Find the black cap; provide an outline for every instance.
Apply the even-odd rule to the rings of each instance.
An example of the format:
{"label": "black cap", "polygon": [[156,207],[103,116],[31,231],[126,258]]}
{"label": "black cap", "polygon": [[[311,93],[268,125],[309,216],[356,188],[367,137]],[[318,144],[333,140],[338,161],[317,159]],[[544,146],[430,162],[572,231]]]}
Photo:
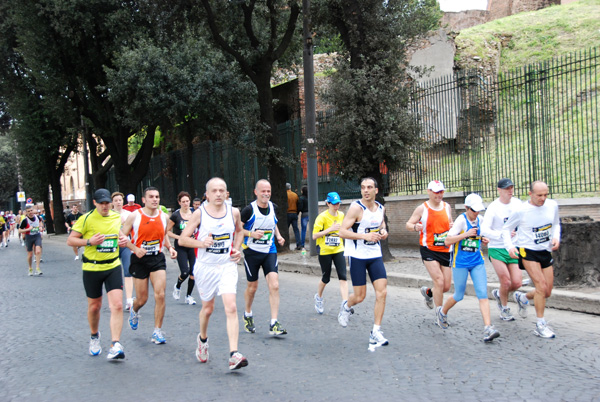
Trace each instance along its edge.
{"label": "black cap", "polygon": [[93,198],[97,203],[107,202],[111,202],[112,201],[110,192],[107,190],[102,188],[95,191]]}
{"label": "black cap", "polygon": [[498,181],[497,189],[498,188],[505,189],[512,186],[513,187],[514,187],[514,183],[508,178],[503,178]]}

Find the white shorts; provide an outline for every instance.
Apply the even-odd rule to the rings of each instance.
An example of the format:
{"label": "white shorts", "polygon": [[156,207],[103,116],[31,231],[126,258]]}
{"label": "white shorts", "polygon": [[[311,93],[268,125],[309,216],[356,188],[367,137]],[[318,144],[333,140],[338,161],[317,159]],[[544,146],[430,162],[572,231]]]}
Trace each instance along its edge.
{"label": "white shorts", "polygon": [[210,301],[216,296],[220,296],[224,294],[236,294],[238,278],[238,273],[237,264],[233,262],[229,262],[224,264],[201,264],[197,262],[194,267],[194,276],[199,293],[202,301]]}

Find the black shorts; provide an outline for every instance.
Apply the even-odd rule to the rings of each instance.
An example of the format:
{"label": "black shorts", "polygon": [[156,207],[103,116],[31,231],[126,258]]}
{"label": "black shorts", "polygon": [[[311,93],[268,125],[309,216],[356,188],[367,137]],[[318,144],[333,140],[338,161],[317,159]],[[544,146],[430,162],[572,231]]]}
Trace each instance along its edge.
{"label": "black shorts", "polygon": [[129,270],[132,277],[139,279],[147,279],[150,275],[151,272],[162,270],[166,270],[166,260],[163,252],[158,253],[160,254],[154,255],[146,255],[141,258],[139,258],[133,253],[131,257]]}
{"label": "black shorts", "polygon": [[332,254],[323,255],[319,255],[318,258],[321,267],[322,275],[322,282],[326,284],[330,282],[330,277],[332,269],[332,263],[336,264],[335,265],[339,281],[340,280],[347,280],[347,274],[346,261],[344,255],[344,251],[338,253]]}
{"label": "black shorts", "polygon": [[421,246],[420,249],[421,256],[423,261],[435,261],[439,262],[441,266],[448,267],[450,266],[450,252],[443,252],[433,251],[424,246]]}
{"label": "black shorts", "polygon": [[276,253],[263,253],[248,249],[244,249],[244,262],[246,275],[248,283],[257,281],[260,268],[262,266],[265,278],[271,272],[278,273],[278,262]]}
{"label": "black shorts", "polygon": [[96,299],[102,296],[102,285],[104,284],[107,293],[116,289],[122,290],[123,288],[122,269],[120,265],[116,267],[105,271],[83,271],[83,282],[85,291],[88,298]]}
{"label": "black shorts", "polygon": [[26,246],[26,250],[29,252],[33,251],[33,245],[41,247],[42,245],[42,239],[40,234],[36,234],[34,235],[26,235],[25,242]]}
{"label": "black shorts", "polygon": [[547,268],[553,265],[553,258],[551,252],[544,250],[539,251],[522,248],[518,248],[518,265],[521,270],[525,270],[522,260],[532,261],[540,263],[542,269]]}

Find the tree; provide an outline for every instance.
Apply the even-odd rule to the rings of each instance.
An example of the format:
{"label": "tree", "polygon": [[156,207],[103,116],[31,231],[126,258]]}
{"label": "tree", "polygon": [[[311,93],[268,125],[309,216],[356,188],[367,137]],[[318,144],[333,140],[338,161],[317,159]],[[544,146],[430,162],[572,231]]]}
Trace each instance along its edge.
{"label": "tree", "polygon": [[16,167],[16,157],[14,144],[8,136],[2,135],[0,138],[0,200],[3,210],[8,208],[8,199],[15,197],[18,187],[17,183],[15,179],[17,170]]}

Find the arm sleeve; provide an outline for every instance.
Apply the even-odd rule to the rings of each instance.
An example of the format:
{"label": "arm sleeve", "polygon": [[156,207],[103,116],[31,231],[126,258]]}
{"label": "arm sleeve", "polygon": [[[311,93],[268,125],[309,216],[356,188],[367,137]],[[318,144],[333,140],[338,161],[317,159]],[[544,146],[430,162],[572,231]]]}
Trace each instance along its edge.
{"label": "arm sleeve", "polygon": [[509,219],[504,223],[502,231],[502,236],[504,244],[505,249],[510,249],[515,247],[512,241],[511,236],[511,231],[515,229],[518,225],[521,219],[522,214],[520,210],[510,215]]}
{"label": "arm sleeve", "polygon": [[561,233],[561,227],[559,214],[558,209],[558,204],[555,204],[554,209],[553,235],[553,239],[554,237],[560,241]]}
{"label": "arm sleeve", "polygon": [[249,206],[244,207],[241,212],[240,218],[243,223],[245,223],[251,218],[253,211],[251,205],[247,205]]}
{"label": "arm sleeve", "polygon": [[453,225],[448,232],[448,236],[455,236],[466,230],[466,222],[463,214],[461,214],[455,220]]}
{"label": "arm sleeve", "polygon": [[495,210],[496,209],[492,208],[487,210],[484,216],[483,221],[481,225],[481,235],[490,239],[494,240],[498,240],[498,241],[502,239],[502,230],[496,230],[492,229],[492,225],[495,214]]}

